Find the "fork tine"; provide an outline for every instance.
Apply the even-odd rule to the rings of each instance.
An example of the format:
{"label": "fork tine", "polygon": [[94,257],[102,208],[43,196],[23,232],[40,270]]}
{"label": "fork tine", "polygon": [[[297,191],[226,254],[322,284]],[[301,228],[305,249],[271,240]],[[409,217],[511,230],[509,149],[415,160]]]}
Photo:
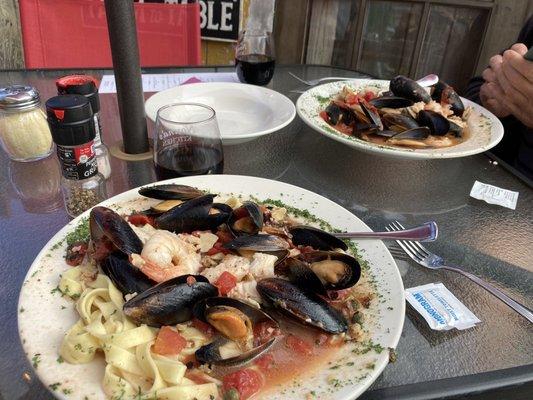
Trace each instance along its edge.
{"label": "fork tine", "polygon": [[[422,258],[414,251],[409,247],[407,246],[407,242],[398,240],[396,242],[410,258],[419,263]],[[390,223],[386,228],[387,231],[393,231],[400,230],[392,223]]]}
{"label": "fork tine", "polygon": [[395,220],[396,221],[392,222],[398,226],[398,229],[404,230],[405,229],[404,227],[399,221]]}
{"label": "fork tine", "polygon": [[[431,254],[420,242],[416,241],[405,241],[408,246],[414,251],[420,254],[422,258],[427,257]],[[392,224],[396,229],[405,229],[402,224],[398,221],[394,221]]]}

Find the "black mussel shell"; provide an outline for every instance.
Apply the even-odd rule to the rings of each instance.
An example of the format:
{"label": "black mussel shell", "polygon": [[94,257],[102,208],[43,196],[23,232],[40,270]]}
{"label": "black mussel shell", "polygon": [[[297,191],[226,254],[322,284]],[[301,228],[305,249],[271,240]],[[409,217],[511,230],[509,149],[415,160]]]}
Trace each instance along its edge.
{"label": "black mussel shell", "polygon": [[199,348],[195,353],[196,360],[202,364],[213,364],[228,367],[236,367],[244,365],[252,361],[263,354],[270,349],[275,342],[276,338],[271,339],[265,343],[239,355],[228,358],[223,358],[219,351],[220,347],[227,343],[229,340],[222,337],[219,337],[212,342]]}
{"label": "black mussel shell", "polygon": [[367,101],[361,100],[359,104],[363,112],[370,122],[371,123],[371,127],[375,127],[379,130],[383,129],[383,124],[380,117],[379,113],[369,104],[365,102]]}
{"label": "black mussel shell", "polygon": [[449,120],[450,126],[450,130],[449,130],[455,137],[459,138],[463,137],[463,128],[454,122]]}
{"label": "black mussel shell", "polygon": [[104,274],[109,277],[112,282],[121,292],[124,295],[136,293],[138,294],[144,292],[157,283],[150,279],[136,267],[131,264],[120,252],[116,254],[111,254],[101,262],[100,266]]}
{"label": "black mussel shell", "polygon": [[292,241],[294,245],[310,246],[318,250],[332,250],[338,248],[346,251],[348,247],[344,241],[329,233],[320,229],[313,227],[301,225],[296,225],[289,228],[289,231],[292,236]]}
{"label": "black mussel shell", "polygon": [[245,314],[252,322],[254,324],[264,321],[270,321],[276,326],[278,326],[277,322],[272,319],[268,314],[261,310],[239,300],[227,297],[210,297],[196,303],[193,309],[193,313],[196,318],[207,323],[206,317],[206,313],[210,308],[220,306],[226,306],[236,308]]}
{"label": "black mussel shell", "polygon": [[198,275],[183,275],[161,283],[139,294],[124,304],[123,308],[124,314],[133,320],[136,324],[146,324],[153,327],[159,327],[165,325],[172,325],[184,322],[191,319],[193,306],[198,302],[208,297],[212,297],[218,295],[218,290],[215,286],[211,285],[205,277]]}
{"label": "black mussel shell", "polygon": [[[351,255],[339,252],[329,251],[314,251],[316,252],[303,253],[298,256],[299,259],[305,261],[311,268],[319,278],[324,286],[328,290],[340,290],[349,288],[355,285],[359,281],[361,274],[361,267],[358,261],[353,257]],[[324,268],[324,262],[329,260],[343,264],[344,270],[340,276],[336,276],[337,280],[333,282],[324,275],[328,271],[313,270],[313,264],[322,263],[322,268]]]}
{"label": "black mussel shell", "polygon": [[196,188],[185,185],[171,184],[163,184],[161,185],[156,185],[144,187],[138,190],[140,195],[151,198],[163,200],[182,200],[184,201],[193,199],[204,195],[204,192]]}
{"label": "black mussel shell", "polygon": [[244,236],[240,236],[224,244],[223,247],[227,249],[236,251],[245,250],[261,252],[274,252],[286,250],[289,246],[287,242],[281,238],[275,235],[257,234],[258,235]]}
{"label": "black mussel shell", "polygon": [[305,291],[327,296],[327,290],[320,279],[309,267],[307,262],[298,258],[288,257],[276,267],[275,271],[277,275],[282,275],[287,277],[291,282],[300,287]]}
{"label": "black mussel shell", "polygon": [[131,227],[121,216],[109,208],[98,206],[92,209],[90,213],[89,223],[91,238],[95,247],[95,258],[98,262],[104,259],[111,253],[117,250],[127,255],[135,254],[140,254],[144,245]]}
{"label": "black mussel shell", "polygon": [[382,118],[385,126],[390,130],[398,132],[402,132],[406,130],[413,129],[420,127],[416,120],[409,116],[408,115],[387,113],[389,114],[383,114]]}
{"label": "black mussel shell", "polygon": [[417,102],[423,101],[424,103],[428,103],[431,101],[431,97],[427,91],[414,80],[401,75],[400,75],[393,78],[390,82],[390,89],[394,94],[396,96],[403,97],[412,101]]}
{"label": "black mussel shell", "polygon": [[439,113],[429,110],[423,110],[418,113],[417,120],[421,126],[427,126],[430,130],[432,135],[439,136],[444,136],[449,132],[450,128],[450,121]]}
{"label": "black mussel shell", "polygon": [[[255,235],[262,229],[264,217],[261,209],[259,205],[250,201],[244,201],[242,206],[232,211],[231,215],[227,224],[230,231],[234,236],[247,235]],[[246,221],[246,226],[238,227],[239,223],[244,221]],[[245,227],[247,229],[241,229]]]}
{"label": "black mussel shell", "polygon": [[450,104],[452,110],[454,114],[458,116],[462,116],[465,110],[464,105],[460,97],[454,89],[449,85],[442,81],[440,81],[435,85],[433,86],[432,97],[434,100],[442,104]]}
{"label": "black mussel shell", "polygon": [[429,128],[425,127],[419,127],[402,132],[392,137],[392,139],[399,140],[405,139],[414,140],[423,140],[427,138],[428,138],[431,132]]}
{"label": "black mussel shell", "polygon": [[376,135],[388,138],[390,138],[398,134],[398,132],[396,131],[385,129],[384,130],[375,132]]}
{"label": "black mussel shell", "polygon": [[337,102],[332,102],[326,107],[325,111],[329,118],[329,122],[333,125],[337,125],[339,122],[349,126],[353,124],[358,120],[353,110],[346,106],[342,105]]}
{"label": "black mussel shell", "polygon": [[[189,200],[156,217],[154,221],[155,225],[158,229],[163,229],[179,233],[189,233],[198,230],[211,230],[216,228],[227,221],[229,216],[225,205],[218,204],[214,207],[213,202],[215,195],[209,194]],[[210,213],[211,207],[216,209],[220,212],[213,214]]]}
{"label": "black mussel shell", "polygon": [[403,97],[391,96],[381,96],[370,100],[368,102],[378,109],[385,108],[390,108],[395,109],[409,107],[415,103],[411,100]]}
{"label": "black mussel shell", "polygon": [[257,290],[264,301],[270,305],[296,320],[302,323],[316,327],[328,333],[336,334],[346,332],[348,328],[348,324],[345,318],[325,301],[317,295],[313,293],[305,291],[288,281],[280,278],[269,278],[258,281],[257,285]]}

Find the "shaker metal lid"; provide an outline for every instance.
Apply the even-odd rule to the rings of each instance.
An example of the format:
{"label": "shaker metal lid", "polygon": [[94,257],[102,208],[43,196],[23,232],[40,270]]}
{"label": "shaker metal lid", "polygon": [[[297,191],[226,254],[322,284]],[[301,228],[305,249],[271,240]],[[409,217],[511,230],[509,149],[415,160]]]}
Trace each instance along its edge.
{"label": "shaker metal lid", "polygon": [[0,109],[9,110],[23,110],[32,108],[40,103],[40,96],[38,91],[34,87],[25,85],[11,85],[11,86],[0,88]]}

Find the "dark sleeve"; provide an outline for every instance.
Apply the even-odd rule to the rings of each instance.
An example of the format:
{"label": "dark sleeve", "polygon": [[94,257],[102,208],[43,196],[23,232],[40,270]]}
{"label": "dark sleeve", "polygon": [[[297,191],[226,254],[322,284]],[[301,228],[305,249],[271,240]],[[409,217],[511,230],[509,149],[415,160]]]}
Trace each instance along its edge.
{"label": "dark sleeve", "polygon": [[[464,97],[465,97],[479,104],[481,104],[479,95],[480,89],[484,82],[483,77],[477,76],[470,80],[464,93]],[[525,25],[520,32],[516,43],[524,43],[529,49],[533,44],[533,14],[528,20]]]}

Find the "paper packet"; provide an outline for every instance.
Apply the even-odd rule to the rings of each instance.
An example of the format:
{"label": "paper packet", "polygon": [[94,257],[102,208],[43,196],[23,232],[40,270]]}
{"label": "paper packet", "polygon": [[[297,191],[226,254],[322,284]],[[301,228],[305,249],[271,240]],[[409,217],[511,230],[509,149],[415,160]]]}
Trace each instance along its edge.
{"label": "paper packet", "polygon": [[406,289],[406,299],[413,308],[419,312],[433,330],[449,330],[454,328],[460,330],[471,328],[481,321],[463,304],[441,283],[433,283],[425,285]]}
{"label": "paper packet", "polygon": [[517,202],[519,193],[517,192],[504,189],[477,181],[475,181],[470,193],[471,197],[484,201],[490,204],[500,205],[501,206],[512,209],[516,209]]}

